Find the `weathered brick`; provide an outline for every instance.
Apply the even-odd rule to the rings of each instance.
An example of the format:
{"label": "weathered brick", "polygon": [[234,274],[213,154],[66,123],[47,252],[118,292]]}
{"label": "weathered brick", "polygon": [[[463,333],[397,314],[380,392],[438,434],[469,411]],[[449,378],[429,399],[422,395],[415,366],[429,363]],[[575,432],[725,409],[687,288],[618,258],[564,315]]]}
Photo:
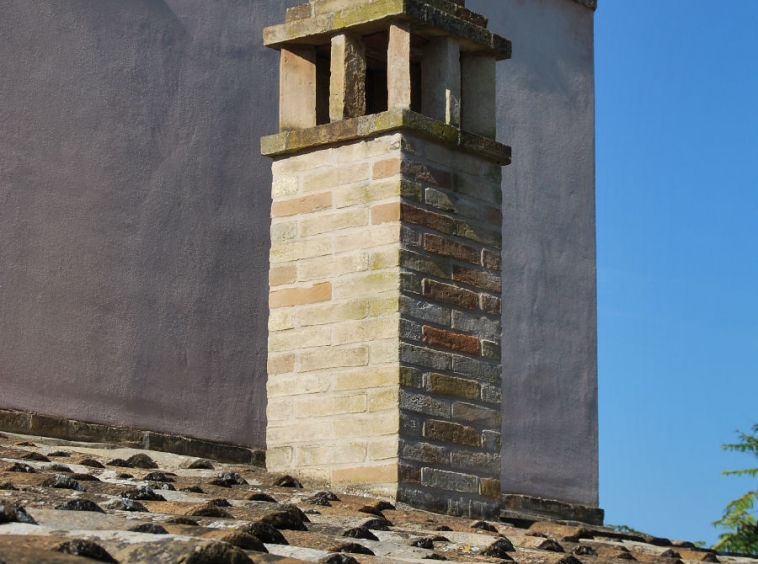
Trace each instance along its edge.
{"label": "weathered brick", "polygon": [[267,448],[266,451],[266,462],[269,468],[275,468],[290,467],[293,459],[293,448],[288,446],[287,447]]}
{"label": "weathered brick", "polygon": [[326,347],[304,351],[299,354],[299,372],[305,372],[331,368],[364,366],[368,364],[368,348],[365,346],[357,347]]}
{"label": "weathered brick", "polygon": [[400,455],[403,460],[430,464],[445,465],[450,463],[451,450],[447,447],[432,445],[425,442],[421,442],[402,440],[400,446]]}
{"label": "weathered brick", "polygon": [[501,228],[503,221],[503,216],[502,209],[493,207],[485,206],[482,210],[482,217],[485,222],[496,227]]}
{"label": "weathered brick", "polygon": [[[395,337],[397,337],[399,330],[399,316],[395,315],[389,315],[376,318],[371,318],[355,321],[344,321],[333,326],[331,333],[331,345],[339,345],[362,342],[368,342]],[[329,332],[318,329],[324,334]]]}
{"label": "weathered brick", "polygon": [[[330,387],[330,381],[327,374],[300,374],[288,376],[276,376],[270,377],[267,383],[267,391],[268,397],[278,397],[291,396],[303,394],[311,394],[322,393],[328,391]],[[294,355],[287,355],[293,357],[294,361]]]}
{"label": "weathered brick", "polygon": [[298,193],[298,178],[295,176],[281,176],[273,179],[272,184],[272,199],[280,199],[285,197],[294,195]]}
{"label": "weathered brick", "polygon": [[399,263],[401,267],[421,273],[440,278],[450,278],[450,265],[444,261],[435,259],[403,248],[400,252],[400,258]]}
{"label": "weathered brick", "polygon": [[272,245],[270,253],[270,260],[271,264],[281,263],[294,261],[311,258],[320,257],[331,254],[333,248],[331,237],[320,237],[303,241],[297,241],[290,243],[279,245]]}
{"label": "weathered brick", "polygon": [[429,390],[434,393],[442,395],[457,397],[466,399],[477,400],[480,398],[480,386],[477,382],[461,378],[433,373],[429,375]]}
{"label": "weathered brick", "polygon": [[456,351],[474,355],[479,355],[479,339],[475,337],[447,330],[435,328],[430,326],[424,326],[422,330],[423,334],[423,342],[432,346],[436,346]]}
{"label": "weathered brick", "polygon": [[392,271],[378,271],[341,278],[334,281],[333,294],[334,299],[346,299],[355,298],[361,296],[368,296],[399,289],[399,273]]}
{"label": "weathered brick", "polygon": [[329,281],[304,288],[293,288],[271,291],[269,297],[269,307],[273,309],[275,308],[314,303],[329,301],[332,297],[332,285]]}
{"label": "weathered brick", "polygon": [[422,423],[421,418],[412,414],[412,413],[401,409],[399,423],[399,428],[401,436],[406,437],[421,437]]}
{"label": "weathered brick", "polygon": [[322,167],[332,166],[333,156],[333,148],[326,148],[303,153],[298,155],[294,155],[276,159],[272,162],[272,171],[275,179],[282,175],[305,171]]}
{"label": "weathered brick", "polygon": [[271,209],[271,217],[286,217],[294,215],[311,213],[320,210],[329,209],[332,205],[332,194],[329,192],[324,192],[302,197],[275,201],[273,201]]}
{"label": "weathered brick", "polygon": [[478,432],[474,428],[447,421],[433,420],[426,420],[423,426],[423,436],[428,439],[443,442],[458,444],[466,446],[480,447],[480,437]]}
{"label": "weathered brick", "polygon": [[441,283],[430,279],[423,280],[423,294],[426,298],[437,301],[468,309],[476,309],[479,301],[477,294],[469,290],[448,284]]}
{"label": "weathered brick", "polygon": [[501,406],[503,398],[502,393],[501,386],[496,386],[484,384],[482,388],[481,400],[486,403]]}
{"label": "weathered brick", "polygon": [[367,408],[367,399],[365,394],[350,393],[342,395],[331,395],[320,394],[316,396],[305,396],[295,398],[295,411],[298,418],[303,419],[311,417],[320,417],[344,414],[365,412]]}
{"label": "weathered brick", "polygon": [[500,298],[496,297],[486,294],[480,294],[480,308],[483,312],[494,315],[500,315],[502,312],[502,303]]}
{"label": "weathered brick", "polygon": [[334,206],[337,209],[341,209],[356,206],[364,206],[370,202],[383,200],[393,196],[400,196],[400,188],[398,179],[381,182],[375,182],[367,181],[335,188],[332,190]]}
{"label": "weathered brick", "polygon": [[268,338],[268,350],[271,352],[280,352],[313,347],[322,347],[330,344],[331,338],[329,331],[325,331],[319,327],[309,327],[305,328],[293,329],[285,331],[271,332]]}
{"label": "weathered brick", "polygon": [[399,242],[400,238],[400,228],[399,224],[393,223],[389,223],[370,227],[362,230],[354,230],[346,234],[339,234],[334,237],[334,252],[339,253],[362,249],[371,249],[388,245]]}
{"label": "weathered brick", "polygon": [[400,272],[400,288],[401,292],[414,294],[418,295],[422,294],[423,275],[405,270]]}
{"label": "weathered brick", "polygon": [[457,311],[452,311],[452,328],[464,332],[478,335],[481,338],[499,342],[502,337],[502,325],[500,319],[493,319],[480,315]]}
{"label": "weathered brick", "polygon": [[398,437],[392,436],[373,440],[368,443],[367,459],[370,461],[378,461],[398,458]]}
{"label": "weathered brick", "polygon": [[499,454],[475,452],[464,452],[457,450],[451,453],[451,468],[458,470],[466,470],[474,472],[480,475],[484,474],[499,475],[501,468],[501,458]]}
{"label": "weathered brick", "polygon": [[426,187],[424,193],[424,201],[429,205],[443,211],[453,212],[458,218],[466,218],[474,220],[479,220],[482,214],[481,207],[481,202],[455,194],[452,194],[448,191],[430,187]]}
{"label": "weathered brick", "polygon": [[399,372],[400,384],[401,386],[415,389],[419,389],[423,388],[423,377],[422,372],[416,369],[408,367],[400,367]]}
{"label": "weathered brick", "polygon": [[382,179],[401,174],[401,160],[398,158],[392,158],[376,162],[373,166],[373,171],[372,178],[375,180]]}
{"label": "weathered brick", "polygon": [[319,325],[350,320],[356,320],[363,319],[367,316],[368,308],[368,301],[364,299],[351,300],[351,301],[336,303],[332,302],[321,304],[301,307],[297,311],[297,319],[300,325],[304,327],[306,326]]}
{"label": "weathered brick", "polygon": [[501,433],[495,431],[485,430],[482,434],[482,446],[486,452],[493,452],[500,453],[501,449]]}
{"label": "weathered brick", "polygon": [[402,410],[440,417],[450,417],[450,407],[448,403],[444,401],[432,398],[426,394],[420,393],[414,393],[402,388],[399,398],[399,405]]}
{"label": "weathered brick", "polygon": [[380,390],[370,390],[368,394],[368,411],[370,412],[383,411],[395,408],[396,409],[399,403],[399,389],[396,387],[392,387]]}
{"label": "weathered brick", "polygon": [[399,150],[401,145],[401,133],[392,133],[381,137],[363,139],[341,145],[334,150],[333,158],[335,163],[354,163],[380,157]]}
{"label": "weathered brick", "polygon": [[479,493],[479,479],[472,475],[431,468],[422,468],[421,484],[426,486],[433,487],[448,491],[453,491],[465,493]]}
{"label": "weathered brick", "polygon": [[291,221],[280,221],[272,224],[271,226],[270,233],[272,245],[276,245],[293,241],[297,238],[298,221],[295,220]]}
{"label": "weathered brick", "polygon": [[480,492],[479,492],[481,496],[496,499],[500,499],[502,491],[501,490],[501,484],[500,480],[487,478],[482,478],[480,485]]}
{"label": "weathered brick", "polygon": [[396,336],[392,338],[381,340],[375,340],[370,343],[369,352],[369,359],[371,364],[374,365],[389,363],[397,363],[399,360],[399,350],[397,337]]}
{"label": "weathered brick", "polygon": [[423,337],[422,326],[416,322],[408,319],[402,318],[399,324],[399,335],[402,340],[410,341],[421,342]]}
{"label": "weathered brick", "polygon": [[433,234],[428,233],[423,236],[423,247],[428,252],[442,256],[449,257],[465,262],[473,264],[479,264],[480,258],[480,254],[478,250],[470,246]]}
{"label": "weathered brick", "polygon": [[481,342],[482,352],[482,356],[489,359],[496,360],[501,360],[501,344],[498,342],[493,342],[484,340]]}
{"label": "weathered brick", "polygon": [[456,192],[469,196],[478,200],[491,204],[502,205],[502,190],[499,184],[492,183],[485,180],[478,176],[473,176],[462,174],[458,174],[455,189]]}
{"label": "weathered brick", "polygon": [[444,326],[451,326],[451,313],[449,308],[428,302],[419,298],[404,295],[400,296],[398,304],[400,313],[419,320]]}
{"label": "weathered brick", "polygon": [[372,270],[379,270],[398,266],[400,258],[397,245],[392,245],[369,253],[369,268]]}
{"label": "weathered brick", "polygon": [[502,384],[501,366],[489,364],[480,359],[473,358],[455,355],[452,359],[452,367],[454,372],[463,375],[475,377],[481,381],[490,383],[498,386]]}
{"label": "weathered brick", "polygon": [[492,270],[500,271],[502,268],[502,264],[501,253],[492,251],[487,249],[483,249],[481,255],[481,264],[485,267]]}
{"label": "weathered brick", "polygon": [[368,269],[368,254],[361,251],[356,251],[352,253],[335,257],[330,257],[327,261],[322,258],[298,261],[296,265],[298,281],[304,282],[314,280],[321,280],[338,277],[346,274],[350,274],[364,271]]}
{"label": "weathered brick", "polygon": [[292,352],[288,354],[278,355],[269,355],[267,361],[267,372],[269,376],[290,373],[294,371],[295,356]]}
{"label": "weathered brick", "polygon": [[451,358],[449,354],[427,348],[405,343],[401,343],[400,348],[400,361],[403,362],[442,371],[449,370],[451,365]]}
{"label": "weathered brick", "polygon": [[400,228],[400,242],[404,248],[416,248],[421,249],[423,246],[423,233],[419,230],[407,225],[401,223]]}
{"label": "weathered brick", "polygon": [[334,165],[325,170],[309,173],[303,176],[302,181],[302,191],[306,193],[320,190],[329,189],[339,186],[356,183],[368,180],[370,171],[368,163],[362,162],[357,163]]}
{"label": "weathered brick", "polygon": [[371,207],[371,223],[375,225],[390,222],[395,222],[400,220],[401,212],[401,207],[399,202],[391,202],[391,203],[376,205]]}
{"label": "weathered brick", "polygon": [[487,291],[500,293],[502,290],[502,280],[500,276],[484,271],[464,267],[457,265],[453,265],[452,270],[452,280]]}
{"label": "weathered brick", "polygon": [[418,162],[407,160],[403,160],[401,164],[401,173],[412,180],[426,184],[437,186],[444,188],[450,188],[452,185],[452,176],[449,172]]}
{"label": "weathered brick", "polygon": [[398,470],[396,462],[388,464],[363,466],[353,468],[336,468],[332,470],[332,485],[336,486],[345,485],[351,485],[373,483],[397,483],[398,477]]}
{"label": "weathered brick", "polygon": [[407,180],[408,179],[404,179],[400,181],[400,195],[404,198],[410,199],[419,202],[421,202],[423,198],[423,187],[421,184]]}
{"label": "weathered brick", "polygon": [[303,218],[300,222],[300,229],[302,238],[329,232],[333,232],[356,227],[361,227],[367,225],[368,221],[368,211],[364,209],[352,208],[330,213],[311,215]]}
{"label": "weathered brick", "polygon": [[395,295],[382,295],[384,296],[373,297],[369,299],[369,305],[368,316],[375,317],[400,311],[399,300],[399,296]]}
{"label": "weathered brick", "polygon": [[296,325],[294,323],[295,317],[293,308],[285,308],[287,309],[270,310],[269,314],[268,327],[269,331],[281,331],[291,329]]}
{"label": "weathered brick", "polygon": [[493,429],[499,429],[501,425],[502,419],[500,411],[487,408],[472,404],[459,402],[454,402],[452,408],[452,415],[453,419],[486,427]]}
{"label": "weathered brick", "polygon": [[363,390],[373,388],[379,388],[394,385],[398,385],[400,381],[400,369],[396,366],[388,366],[384,367],[375,367],[363,368],[356,370],[351,370],[344,372],[336,372],[332,374],[333,387],[333,391]]}
{"label": "weathered brick", "polygon": [[336,445],[307,445],[296,447],[296,456],[298,461],[298,465],[331,465],[338,460],[342,463],[346,464],[363,462],[366,458],[367,446],[364,442],[343,442]]}
{"label": "weathered brick", "polygon": [[276,286],[294,283],[297,278],[297,269],[295,265],[285,265],[287,266],[272,267],[269,271],[269,286]]}
{"label": "weathered brick", "polygon": [[398,467],[398,471],[399,477],[400,482],[410,484],[420,484],[421,480],[421,467],[400,463]]}
{"label": "weathered brick", "polygon": [[285,397],[281,398],[269,398],[267,402],[266,412],[268,421],[282,421],[289,420],[292,416],[294,410],[293,405],[293,399],[289,397]]}
{"label": "weathered brick", "polygon": [[416,206],[412,206],[403,202],[401,205],[400,214],[401,220],[409,223],[426,227],[447,234],[452,234],[454,227],[453,220],[449,217]]}

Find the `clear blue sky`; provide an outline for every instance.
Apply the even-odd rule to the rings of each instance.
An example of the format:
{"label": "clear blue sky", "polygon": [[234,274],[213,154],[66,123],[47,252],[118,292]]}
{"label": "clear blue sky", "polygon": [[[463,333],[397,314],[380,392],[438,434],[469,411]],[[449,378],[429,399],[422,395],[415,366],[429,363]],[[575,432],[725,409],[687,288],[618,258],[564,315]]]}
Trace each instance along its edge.
{"label": "clear blue sky", "polygon": [[758,0],[600,0],[596,18],[598,284],[600,419],[600,500],[608,523],[627,525],[656,535],[713,543],[718,535],[710,523],[718,518],[727,502],[757,485],[749,479],[720,477],[721,470],[758,464],[748,456],[722,452],[719,445],[736,439],[735,429],[748,430],[758,419]]}

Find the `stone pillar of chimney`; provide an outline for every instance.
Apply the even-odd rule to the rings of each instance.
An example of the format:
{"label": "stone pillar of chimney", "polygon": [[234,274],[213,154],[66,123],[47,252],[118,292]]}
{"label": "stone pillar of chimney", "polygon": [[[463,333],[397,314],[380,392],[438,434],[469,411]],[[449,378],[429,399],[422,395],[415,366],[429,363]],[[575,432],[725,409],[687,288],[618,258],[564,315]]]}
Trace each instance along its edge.
{"label": "stone pillar of chimney", "polygon": [[[265,44],[282,51],[281,133],[262,139],[263,153],[273,158],[267,432],[267,463],[269,470],[290,473],[325,485],[358,488],[431,510],[479,518],[496,517],[500,502],[501,440],[501,167],[510,162],[510,149],[494,140],[494,61],[510,57],[510,42],[487,31],[485,19],[464,9],[463,2],[384,1],[315,0],[287,11],[287,23],[265,29]],[[331,61],[328,100],[321,88],[323,60]],[[317,109],[328,103],[330,123],[317,124]],[[367,116],[367,108],[384,108]]]}

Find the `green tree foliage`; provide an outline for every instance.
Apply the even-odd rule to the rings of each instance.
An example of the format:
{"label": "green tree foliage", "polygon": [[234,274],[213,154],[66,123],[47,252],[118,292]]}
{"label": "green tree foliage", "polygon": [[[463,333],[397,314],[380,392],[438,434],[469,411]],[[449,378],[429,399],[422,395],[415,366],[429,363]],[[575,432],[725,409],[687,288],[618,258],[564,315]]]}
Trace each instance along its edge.
{"label": "green tree foliage", "polygon": [[[737,499],[730,502],[725,509],[722,517],[714,523],[714,527],[728,530],[719,535],[720,540],[712,547],[717,550],[750,554],[758,554],[758,520],[756,516],[758,509],[758,490],[752,490]],[[740,433],[739,443],[721,445],[724,450],[746,453],[758,458],[758,423],[752,427],[753,434]],[[733,476],[748,476],[754,478],[758,477],[758,467],[740,470],[726,471],[722,475]]]}

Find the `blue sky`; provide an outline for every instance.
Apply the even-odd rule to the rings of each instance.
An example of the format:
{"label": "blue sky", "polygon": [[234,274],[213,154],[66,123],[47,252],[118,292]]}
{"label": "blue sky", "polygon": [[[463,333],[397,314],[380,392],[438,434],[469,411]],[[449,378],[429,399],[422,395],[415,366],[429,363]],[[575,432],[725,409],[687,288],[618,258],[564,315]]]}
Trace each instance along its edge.
{"label": "blue sky", "polygon": [[757,485],[749,479],[721,477],[721,470],[758,464],[758,459],[721,451],[720,444],[736,439],[735,429],[747,430],[758,421],[758,91],[758,0],[600,0],[596,20],[598,284],[601,502],[608,523],[622,524],[661,536],[714,543],[718,535],[710,523],[718,518],[727,502]]}

